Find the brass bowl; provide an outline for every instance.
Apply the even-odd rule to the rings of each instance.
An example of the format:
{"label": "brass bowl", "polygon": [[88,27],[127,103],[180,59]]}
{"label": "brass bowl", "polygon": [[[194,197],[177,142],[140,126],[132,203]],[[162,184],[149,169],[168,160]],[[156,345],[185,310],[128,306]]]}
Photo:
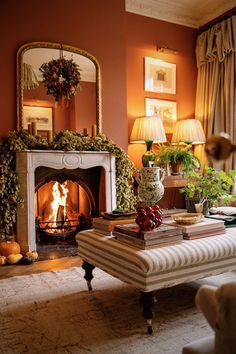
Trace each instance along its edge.
{"label": "brass bowl", "polygon": [[203,214],[201,213],[181,213],[172,215],[171,216],[176,223],[180,224],[189,225],[194,224],[200,222],[203,216]]}

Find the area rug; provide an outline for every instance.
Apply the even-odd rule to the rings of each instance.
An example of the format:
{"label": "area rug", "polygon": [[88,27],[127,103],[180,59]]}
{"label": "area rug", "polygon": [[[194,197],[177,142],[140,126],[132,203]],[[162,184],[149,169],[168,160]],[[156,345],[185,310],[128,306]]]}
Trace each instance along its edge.
{"label": "area rug", "polygon": [[[81,268],[74,267],[66,270],[14,277],[0,281],[0,331],[1,335],[0,352],[6,354],[33,353],[63,353],[126,354],[148,353],[163,354],[180,354],[183,346],[188,342],[210,334],[211,330],[203,317],[196,308],[194,302],[196,288],[189,285],[182,285],[169,289],[164,289],[157,292],[156,315],[154,322],[154,334],[150,336],[146,334],[145,322],[141,315],[141,308],[139,304],[139,294],[137,290],[108,275],[99,269],[94,269],[93,292],[88,292]],[[216,284],[224,281],[224,275],[219,278],[214,278]]]}

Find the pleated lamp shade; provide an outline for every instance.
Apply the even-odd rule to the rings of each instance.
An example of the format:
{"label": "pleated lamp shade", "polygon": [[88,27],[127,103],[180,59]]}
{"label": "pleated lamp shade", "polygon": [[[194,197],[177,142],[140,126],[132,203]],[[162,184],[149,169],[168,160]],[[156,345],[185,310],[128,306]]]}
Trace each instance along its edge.
{"label": "pleated lamp shade", "polygon": [[161,118],[157,116],[154,116],[150,117],[140,117],[135,120],[131,134],[130,138],[130,142],[133,143],[142,143],[147,141],[158,142],[165,142],[167,141],[165,132],[163,124]]}
{"label": "pleated lamp shade", "polygon": [[202,144],[206,142],[206,139],[201,122],[199,120],[192,118],[194,119],[189,119],[177,121],[174,129],[171,142],[174,143],[198,144]]}

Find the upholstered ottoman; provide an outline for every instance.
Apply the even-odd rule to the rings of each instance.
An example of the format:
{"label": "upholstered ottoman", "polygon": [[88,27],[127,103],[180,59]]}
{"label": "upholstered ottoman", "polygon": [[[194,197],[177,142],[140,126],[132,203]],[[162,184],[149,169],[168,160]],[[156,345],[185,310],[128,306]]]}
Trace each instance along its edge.
{"label": "upholstered ottoman", "polygon": [[78,253],[84,261],[83,266],[85,270],[85,278],[88,283],[89,290],[91,290],[92,271],[94,267],[98,267],[109,274],[135,287],[141,291],[141,301],[143,305],[143,315],[147,320],[149,333],[152,332],[151,320],[153,317],[154,291],[166,287],[170,287],[184,282],[188,282],[209,276],[218,274],[236,269],[236,228],[231,228],[224,234],[217,236],[188,241],[184,240],[179,244],[146,250],[140,250],[134,247],[122,243],[113,236],[107,237],[96,231],[88,230],[81,232],[76,235],[76,239],[78,244]]}

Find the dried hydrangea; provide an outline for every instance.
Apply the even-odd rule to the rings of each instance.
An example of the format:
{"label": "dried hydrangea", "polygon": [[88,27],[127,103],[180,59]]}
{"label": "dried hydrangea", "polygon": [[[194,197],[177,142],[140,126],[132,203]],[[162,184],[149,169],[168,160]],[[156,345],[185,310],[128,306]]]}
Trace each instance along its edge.
{"label": "dried hydrangea", "polygon": [[[14,151],[30,150],[31,149],[37,150],[38,149],[43,150],[47,149],[69,151],[106,151],[112,154],[116,157],[116,188],[117,208],[125,210],[135,210],[136,200],[132,186],[132,178],[134,169],[134,165],[129,159],[127,154],[120,147],[110,140],[103,134],[99,134],[95,137],[84,136],[79,133],[68,131],[67,130],[56,133],[50,146],[44,137],[37,136],[33,136],[24,131],[18,132],[14,131],[9,133],[8,139],[0,140],[1,156],[1,168],[0,191],[0,217],[2,213],[2,220],[0,223],[0,234],[7,234],[15,222],[16,218],[16,210],[17,204],[22,203],[19,192],[19,186],[16,172],[15,171],[15,156]],[[9,208],[5,207],[9,204]]]}
{"label": "dried hydrangea", "polygon": [[75,63],[72,58],[70,59],[66,59],[64,57],[52,60],[47,63],[43,63],[39,69],[42,74],[43,78],[43,83],[47,89],[47,94],[52,95],[58,102],[63,96],[67,101],[75,95],[76,91],[79,87],[81,78],[78,64]]}

